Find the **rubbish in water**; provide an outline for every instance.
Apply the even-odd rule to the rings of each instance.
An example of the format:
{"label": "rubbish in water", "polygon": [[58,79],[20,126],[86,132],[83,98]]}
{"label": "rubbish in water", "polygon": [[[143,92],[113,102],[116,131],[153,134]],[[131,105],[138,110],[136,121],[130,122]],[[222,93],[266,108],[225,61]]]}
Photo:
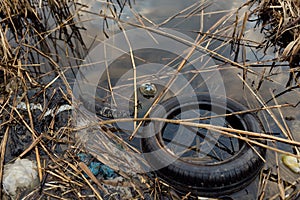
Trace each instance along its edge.
{"label": "rubbish in water", "polygon": [[3,182],[3,187],[5,192],[12,197],[13,197],[17,194],[17,190],[20,189],[21,190],[28,189],[32,188],[38,184],[38,174],[36,168],[36,163],[33,161],[26,159],[17,159],[14,163],[10,164],[6,164],[4,167]]}
{"label": "rubbish in water", "polygon": [[157,89],[155,85],[151,83],[145,83],[140,86],[140,91],[144,97],[151,98],[149,97],[154,97],[157,92]]}
{"label": "rubbish in water", "polygon": [[292,171],[295,173],[300,173],[300,162],[296,157],[285,155],[283,155],[282,158],[282,160],[285,166],[286,166]]}
{"label": "rubbish in water", "polygon": [[102,165],[100,169],[100,174],[106,179],[112,179],[116,177],[116,173],[111,168],[106,165]]}
{"label": "rubbish in water", "polygon": [[98,161],[94,161],[90,162],[90,161],[92,157],[89,155],[85,153],[82,153],[78,154],[79,159],[87,165],[88,165],[88,167],[93,174],[94,175],[96,176],[100,174],[104,179],[112,179],[116,177],[117,175],[111,168]]}
{"label": "rubbish in water", "polygon": [[85,153],[79,153],[77,156],[79,157],[80,161],[85,162],[83,163],[87,164],[91,158],[91,156]]}
{"label": "rubbish in water", "polygon": [[91,172],[96,176],[98,175],[101,167],[101,165],[104,165],[102,163],[98,162],[91,162],[89,166],[88,166]]}
{"label": "rubbish in water", "polygon": [[[155,170],[158,176],[176,189],[183,192],[190,192],[196,195],[208,197],[215,197],[229,195],[239,190],[244,189],[246,185],[250,184],[259,174],[264,164],[263,158],[266,154],[266,150],[258,145],[251,147],[244,142],[242,142],[233,137],[225,137],[211,130],[199,129],[182,129],[181,124],[176,125],[169,123],[162,124],[160,121],[153,120],[142,128],[145,135],[141,140],[141,147],[146,159],[153,170]],[[201,120],[200,123],[218,126],[227,128],[257,132],[261,132],[262,128],[255,115],[248,113],[242,116],[236,115],[227,116],[222,118],[220,116],[238,111],[247,110],[243,105],[233,100],[219,96],[214,96],[209,93],[202,93],[196,97],[177,96],[167,100],[154,109],[152,117],[181,120],[185,120],[187,115],[189,119],[198,119],[200,115],[207,121]],[[211,117],[218,115],[218,118]],[[207,137],[213,138],[215,139],[207,139]],[[163,112],[160,111],[163,106]],[[159,151],[159,157],[157,153],[154,153]],[[177,155],[179,159],[175,158]]]}

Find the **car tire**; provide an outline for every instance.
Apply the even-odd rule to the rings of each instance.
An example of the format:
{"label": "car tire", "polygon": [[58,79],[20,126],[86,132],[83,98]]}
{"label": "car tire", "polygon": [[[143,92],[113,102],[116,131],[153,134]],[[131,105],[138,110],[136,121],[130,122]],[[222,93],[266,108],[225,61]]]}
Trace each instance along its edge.
{"label": "car tire", "polygon": [[[157,120],[152,120],[144,123],[143,136],[141,140],[142,151],[152,170],[156,172],[159,177],[177,189],[184,192],[191,192],[197,195],[211,197],[216,197],[232,193],[242,189],[252,182],[259,173],[264,164],[262,157],[265,157],[266,150],[260,146],[250,145],[244,141],[238,140],[241,148],[231,157],[219,162],[211,163],[203,163],[187,161],[180,158],[174,158],[174,154],[166,146],[164,141],[162,140],[163,128],[168,123]],[[215,113],[219,110],[225,111],[229,115],[224,118],[228,122],[232,128],[260,133],[264,130],[257,118],[253,113],[242,112],[242,114],[230,114],[248,109],[239,103],[227,98],[225,102],[223,97],[211,96],[208,94],[201,94],[195,98],[185,97],[178,101],[178,98],[174,97],[167,100],[157,107],[154,113],[164,113],[159,116],[154,116],[160,118],[169,119],[173,117],[171,112],[176,112],[184,107],[191,105],[198,105],[200,109],[209,111],[213,108]],[[157,110],[164,108],[165,112],[156,112]],[[225,113],[216,113],[220,115]]]}

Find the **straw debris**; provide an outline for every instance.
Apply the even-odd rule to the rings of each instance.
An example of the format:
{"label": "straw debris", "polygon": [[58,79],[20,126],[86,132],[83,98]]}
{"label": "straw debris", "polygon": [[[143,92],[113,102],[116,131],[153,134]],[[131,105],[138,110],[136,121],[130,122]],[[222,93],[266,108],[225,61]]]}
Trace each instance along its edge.
{"label": "straw debris", "polygon": [[[0,134],[1,141],[0,149],[0,183],[2,187],[4,166],[18,159],[28,159],[36,163],[39,183],[34,189],[16,194],[15,198],[20,199],[156,199],[164,198],[175,199],[197,199],[189,192],[183,194],[177,193],[171,186],[159,179],[153,174],[139,174],[134,172],[142,171],[139,167],[148,165],[140,158],[133,155],[141,153],[117,135],[118,130],[112,127],[117,122],[136,122],[138,128],[141,122],[150,119],[124,119],[100,120],[79,130],[75,128],[72,113],[76,106],[72,102],[73,95],[69,83],[74,81],[74,76],[91,47],[85,44],[83,35],[85,28],[80,16],[87,6],[74,0],[2,0],[0,4]],[[300,2],[295,0],[250,0],[245,5],[252,4],[252,15],[257,17],[257,23],[261,25],[266,38],[262,44],[245,39],[246,23],[252,18],[248,12],[241,17],[239,12],[242,7],[235,10],[206,13],[205,9],[211,4],[203,0],[175,14],[159,25],[132,9],[135,1],[123,0],[105,0],[105,12],[101,10],[96,13],[88,13],[103,18],[103,34],[109,38],[109,23],[112,19],[123,32],[127,26],[146,29],[150,34],[156,32],[165,36],[172,37],[158,28],[168,24],[174,19],[181,20],[178,24],[184,23],[191,17],[199,17],[202,29],[189,31],[198,35],[194,43],[187,43],[191,48],[189,52],[200,50],[223,63],[230,64],[229,68],[242,70],[241,84],[247,87],[260,104],[238,114],[252,112],[256,113],[283,109],[298,105],[282,104],[271,105],[258,95],[259,85],[255,91],[247,82],[248,74],[260,77],[262,82],[272,80],[272,75],[255,71],[251,66],[262,66],[269,61],[249,61],[245,58],[240,59],[239,55],[244,54],[245,47],[275,46],[280,54],[279,60],[288,61],[291,68],[291,76],[288,84],[299,77],[300,49]],[[299,158],[299,154],[279,149],[276,144],[284,144],[296,149],[300,146],[290,135],[286,124],[272,114],[270,115],[287,137],[282,139],[276,135],[256,133],[194,123],[188,121],[160,119],[151,119],[171,123],[214,130],[230,137],[235,137],[252,145],[260,145],[255,139],[268,140],[272,145],[263,145],[263,147],[276,152]],[[277,159],[277,163],[270,163],[262,173],[259,193],[260,199],[281,196],[284,192],[299,185],[299,178],[274,175],[273,170],[280,164]],[[93,162],[100,162],[110,168],[118,177],[110,179],[95,174],[90,166]],[[203,31],[205,16],[216,14],[228,13],[221,18],[206,31]],[[124,22],[120,19],[121,13],[125,8],[130,8],[137,21]],[[209,66],[208,72],[218,69],[229,70],[222,66]],[[222,55],[223,48],[234,55],[234,59]],[[276,183],[280,191],[268,191],[273,187],[272,182]],[[1,189],[0,199],[10,199]],[[214,42],[220,40],[222,44],[210,49]],[[81,154],[90,155],[89,159],[85,160],[80,159]],[[66,110],[60,111],[60,105],[68,105]],[[299,191],[293,191],[289,196],[297,196]],[[185,64],[184,60],[178,69],[178,74]],[[283,178],[285,182],[284,188],[279,183]],[[174,38],[185,43],[184,38]],[[232,50],[226,49],[231,45]],[[114,93],[111,87],[109,92]],[[87,117],[88,122],[93,121]]]}
{"label": "straw debris", "polygon": [[291,85],[293,79],[297,80],[300,76],[299,68],[300,60],[300,2],[297,0],[252,0],[253,6],[253,12],[251,13],[257,16],[257,23],[262,25],[261,30],[265,35],[266,39],[264,43],[267,47],[274,46],[278,49],[279,57],[281,61],[288,61],[291,69],[292,69],[290,77],[288,81],[287,85]]}

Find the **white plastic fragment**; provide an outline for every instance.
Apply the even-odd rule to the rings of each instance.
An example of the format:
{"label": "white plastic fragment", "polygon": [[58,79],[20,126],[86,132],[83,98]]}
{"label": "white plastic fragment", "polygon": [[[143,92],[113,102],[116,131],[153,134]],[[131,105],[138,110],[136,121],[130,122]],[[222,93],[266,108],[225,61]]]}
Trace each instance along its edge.
{"label": "white plastic fragment", "polygon": [[292,156],[284,155],[282,156],[282,160],[285,166],[286,166],[291,170],[296,173],[300,173],[300,161],[296,158]]}
{"label": "white plastic fragment", "polygon": [[[43,109],[41,105],[42,104],[38,104],[30,103],[30,105],[29,105],[31,110],[33,110],[37,109],[41,111],[43,111]],[[27,106],[25,102],[21,102],[17,105],[17,109],[26,110],[27,108]]]}
{"label": "white plastic fragment", "polygon": [[14,163],[10,164],[6,164],[4,167],[3,182],[3,187],[5,192],[12,197],[16,195],[17,193],[17,189],[22,190],[30,189],[38,184],[38,174],[36,168],[36,163],[27,159],[17,159]]}
{"label": "white plastic fragment", "polygon": [[[61,112],[70,110],[74,109],[74,107],[66,104],[67,105],[63,105],[59,107],[56,113],[57,114]],[[54,110],[52,109],[47,109],[47,111],[44,115],[44,117],[48,116],[49,115],[54,116]]]}
{"label": "white plastic fragment", "polygon": [[[60,106],[56,112],[56,114],[60,113],[61,112],[70,110],[74,109],[74,107],[70,105],[66,104],[61,106]],[[30,110],[40,110],[42,113],[44,109],[43,108],[41,104],[30,103],[29,106],[30,106]],[[27,110],[27,106],[25,102],[20,102],[17,106],[16,108],[19,109],[23,110]],[[49,115],[54,116],[54,111],[56,110],[52,109],[47,109],[47,110],[44,115],[44,117],[49,116]]]}
{"label": "white plastic fragment", "polygon": [[58,113],[65,111],[72,110],[74,109],[74,107],[70,105],[66,104],[61,106],[60,106],[57,112]]}

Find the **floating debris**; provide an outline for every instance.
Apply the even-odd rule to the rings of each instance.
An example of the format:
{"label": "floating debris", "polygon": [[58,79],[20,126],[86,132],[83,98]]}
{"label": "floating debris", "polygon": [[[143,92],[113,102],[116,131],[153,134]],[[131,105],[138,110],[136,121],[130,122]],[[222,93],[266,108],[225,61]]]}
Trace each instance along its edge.
{"label": "floating debris", "polygon": [[113,170],[109,167],[106,165],[102,165],[100,169],[100,174],[106,179],[112,179],[116,177],[117,176],[114,170]]}
{"label": "floating debris", "polygon": [[88,166],[91,172],[96,176],[99,174],[100,170],[100,168],[101,168],[103,164],[99,162],[91,162],[89,166]]}
{"label": "floating debris", "polygon": [[[64,111],[73,110],[74,108],[73,106],[66,104],[65,105],[61,105],[57,110],[55,109],[45,109],[47,110],[44,115],[44,117],[51,115],[52,117],[57,114]],[[31,103],[29,104],[30,110],[38,110],[42,112],[44,110],[41,104],[39,103]],[[27,110],[27,104],[24,102],[20,102],[17,106],[16,108],[19,109],[23,110]]]}
{"label": "floating debris", "polygon": [[12,197],[13,197],[17,194],[17,190],[20,189],[21,190],[28,189],[32,188],[38,184],[38,178],[36,168],[36,163],[30,160],[26,159],[18,159],[12,164],[6,164],[4,167],[3,183],[3,187],[5,192]]}
{"label": "floating debris", "polygon": [[[112,179],[116,177],[117,177],[117,175],[114,170],[109,167],[98,161],[94,161],[90,162],[91,158],[92,159],[91,155],[85,153],[81,153],[77,155],[81,161],[85,163],[88,167],[91,172],[96,176],[100,174],[104,179]],[[87,176],[86,174],[85,176]]]}
{"label": "floating debris", "polygon": [[153,97],[154,97],[157,92],[157,89],[155,85],[151,83],[145,83],[140,86],[140,91],[144,97],[148,98]]}
{"label": "floating debris", "polygon": [[92,157],[88,154],[84,153],[79,153],[77,156],[79,157],[80,161],[84,162],[86,165],[88,163],[91,158]]}
{"label": "floating debris", "polygon": [[285,166],[286,166],[292,171],[295,173],[300,173],[300,162],[296,157],[285,155],[283,155],[282,158],[282,160]]}

